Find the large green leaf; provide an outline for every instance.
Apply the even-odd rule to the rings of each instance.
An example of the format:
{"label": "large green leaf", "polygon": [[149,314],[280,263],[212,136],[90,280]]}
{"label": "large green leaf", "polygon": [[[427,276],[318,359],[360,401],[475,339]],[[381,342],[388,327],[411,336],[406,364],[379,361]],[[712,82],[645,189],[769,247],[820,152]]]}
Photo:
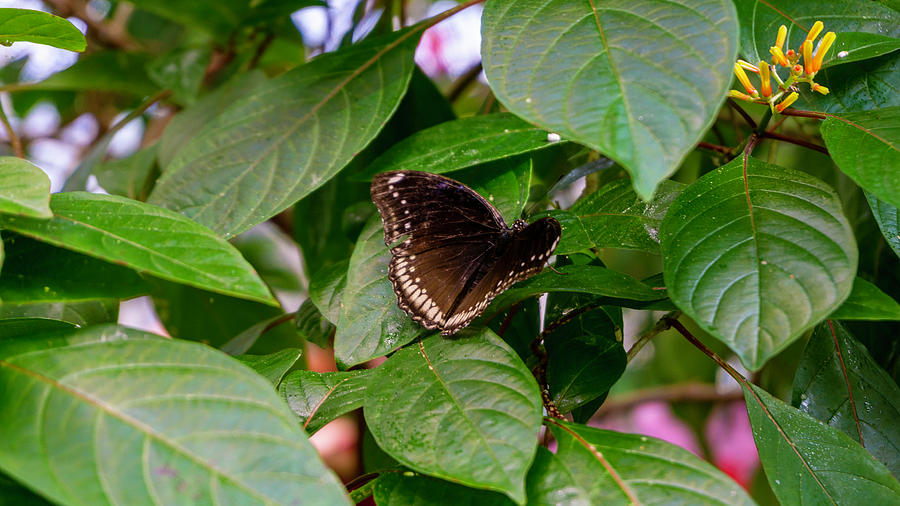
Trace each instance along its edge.
{"label": "large green leaf", "polygon": [[37,318],[57,320],[80,326],[101,323],[116,322],[118,317],[119,299],[100,299],[80,302],[25,303],[21,304],[8,303],[0,304],[0,319],[19,318]]}
{"label": "large green leaf", "polygon": [[279,391],[289,406],[300,419],[303,429],[312,435],[329,422],[346,413],[362,407],[369,374],[366,370],[360,370],[344,372],[330,372],[320,373],[311,371],[299,370],[290,373],[281,384]]}
{"label": "large green leaf", "polygon": [[482,50],[485,72],[495,95],[509,110],[527,120],[597,150],[616,160],[631,173],[638,195],[649,200],[659,182],[673,172],[711,124],[731,82],[738,37],[737,17],[731,2],[722,0],[680,0],[663,3],[646,1],[618,4],[569,0],[491,0],[484,7],[482,26],[483,43]]}
{"label": "large green leaf", "polygon": [[[346,368],[385,354],[409,342],[423,329],[406,315],[399,307],[391,283],[387,277],[390,253],[384,244],[383,228],[379,217],[373,217],[362,232],[350,260],[345,286],[341,294],[339,311],[334,342],[335,359],[340,367]],[[327,316],[329,312],[322,311]]]}
{"label": "large green leaf", "polygon": [[527,493],[529,506],[549,506],[553,505],[580,506],[588,506],[592,504],[587,495],[586,491],[579,487],[575,476],[570,472],[559,458],[544,447],[539,447],[537,455],[527,478]]}
{"label": "large green leaf", "polygon": [[50,201],[55,218],[47,220],[0,215],[0,226],[49,243],[122,265],[165,279],[225,294],[276,305],[268,289],[235,248],[206,228],[172,211],[121,197],[80,192],[55,194]]}
{"label": "large green leaf", "polygon": [[847,298],[835,311],[830,314],[828,318],[839,320],[900,320],[900,304],[873,284],[857,276],[854,281],[852,290]]}
{"label": "large green leaf", "polygon": [[148,288],[140,276],[130,269],[14,234],[4,234],[3,245],[6,256],[0,276],[0,298],[4,303],[73,302],[110,298],[125,299],[145,294]]}
{"label": "large green leaf", "polygon": [[556,249],[555,254],[569,254],[593,248],[612,248],[633,249],[655,253],[659,253],[659,227],[670,203],[679,195],[685,186],[674,181],[666,180],[661,182],[652,200],[648,202],[641,200],[634,191],[629,180],[617,180],[578,200],[570,209],[550,211],[545,214],[557,219],[563,228],[562,238]]}
{"label": "large green leaf", "polygon": [[318,57],[309,63],[260,85],[210,122],[176,155],[151,195],[150,201],[181,212],[227,237],[240,233],[282,211],[329,180],[374,138],[397,107],[406,90],[414,66],[412,56],[423,26],[419,25],[393,34],[386,38],[369,41]]}
{"label": "large green leaf", "polygon": [[856,442],[843,433],[790,406],[753,384],[744,393],[754,438],[765,473],[772,489],[782,504],[896,504],[900,499],[900,485],[885,466],[877,461]]}
{"label": "large green leaf", "polygon": [[900,388],[874,360],[865,347],[860,343],[839,323],[829,321],[818,326],[807,345],[805,353],[795,376],[792,397],[792,404],[813,417],[841,431],[860,443],[876,458],[886,465],[895,477],[900,476]]}
{"label": "large green leaf", "polygon": [[889,8],[872,1],[850,2],[839,0],[735,0],[741,27],[741,53],[749,61],[755,63],[761,60],[770,61],[769,48],[774,45],[779,26],[783,24],[788,28],[788,35],[784,50],[791,49],[798,50],[808,31],[817,20],[822,20],[825,25],[824,31],[835,31],[839,41],[844,32],[868,32],[892,36],[900,36],[900,15]]}
{"label": "large green leaf", "polygon": [[399,142],[373,162],[358,178],[368,180],[375,174],[389,170],[416,170],[434,173],[444,173],[552,146],[547,137],[547,132],[528,123],[509,113],[499,113],[487,115],[468,117],[446,122],[416,133]]}
{"label": "large green leaf", "polygon": [[728,345],[748,368],[755,370],[839,306],[851,291],[857,265],[857,247],[837,194],[821,181],[805,173],[768,164],[750,157],[745,178],[739,158],[706,175],[687,188],[671,205],[661,227],[661,246],[668,294],[677,307],[689,315],[704,329]]}
{"label": "large green leaf", "polygon": [[301,304],[295,315],[294,322],[297,333],[303,340],[314,344],[324,349],[330,346],[330,339],[336,328],[323,316],[313,302],[309,298]]}
{"label": "large green leaf", "polygon": [[325,318],[334,325],[339,321],[343,292],[346,286],[349,264],[349,259],[333,264],[327,265],[311,276],[309,287],[309,295],[310,299]]}
{"label": "large green leaf", "polygon": [[210,62],[211,50],[208,45],[201,47],[179,47],[168,53],[162,55],[150,63],[147,69],[149,77],[162,89],[172,89],[174,99],[184,104],[191,104],[195,102]]}
{"label": "large green leaf", "polygon": [[52,218],[52,213],[49,206],[50,194],[50,180],[42,170],[25,160],[15,157],[0,157],[0,213],[13,214],[37,218]]}
{"label": "large green leaf", "polygon": [[880,199],[895,207],[900,206],[900,129],[900,106],[830,117],[821,125],[821,134],[832,157],[841,170],[865,189]]}
{"label": "large green leaf", "polygon": [[1,8],[0,13],[0,40],[6,45],[19,41],[24,41],[48,45],[72,51],[83,51],[86,47],[86,39],[79,29],[66,19],[42,11],[10,8]]}
{"label": "large green leaf", "polygon": [[203,345],[168,339],[108,324],[76,331],[0,341],[0,383],[3,391],[19,394],[0,398],[0,424],[6,437],[0,439],[0,468],[53,501],[68,504],[175,504],[179,503],[292,504],[299,496],[311,504],[349,504],[336,477],[324,466],[270,383],[238,362]]}
{"label": "large green leaf", "polygon": [[77,325],[64,321],[46,318],[33,317],[11,318],[0,318],[0,338],[23,337],[42,334],[53,331],[75,329]]}
{"label": "large green leaf", "polygon": [[11,90],[61,90],[92,91],[103,90],[140,96],[147,96],[159,91],[146,74],[145,67],[150,57],[144,53],[117,51],[102,51],[81,55],[76,63],[70,67],[54,74],[42,81],[31,83],[17,83],[5,87]]}
{"label": "large green leaf", "polygon": [[503,492],[519,503],[525,502],[524,480],[536,449],[541,417],[540,395],[535,380],[513,350],[488,329],[477,334],[451,339],[435,336],[399,351],[371,373],[364,403],[365,419],[378,445],[398,461],[421,473],[475,487]]}
{"label": "large green leaf", "polygon": [[443,505],[488,506],[510,506],[514,504],[509,498],[499,493],[483,490],[476,490],[446,481],[410,473],[401,473],[391,472],[380,475],[374,485],[373,496],[376,505],[395,506],[439,506]]}
{"label": "large green leaf", "polygon": [[[551,419],[549,426],[558,442],[557,452],[549,464],[545,463],[546,472],[560,472],[560,468],[565,469],[570,477],[569,486],[561,490],[568,495],[585,498],[592,504],[726,504],[733,505],[753,503],[744,490],[728,476],[686,450],[672,444],[646,436],[608,431]],[[549,476],[536,474],[528,479],[537,481],[546,480]]]}
{"label": "large green leaf", "polygon": [[886,241],[897,255],[900,256],[900,214],[898,214],[897,207],[890,205],[871,194],[866,191],[866,197],[868,201],[874,217]]}

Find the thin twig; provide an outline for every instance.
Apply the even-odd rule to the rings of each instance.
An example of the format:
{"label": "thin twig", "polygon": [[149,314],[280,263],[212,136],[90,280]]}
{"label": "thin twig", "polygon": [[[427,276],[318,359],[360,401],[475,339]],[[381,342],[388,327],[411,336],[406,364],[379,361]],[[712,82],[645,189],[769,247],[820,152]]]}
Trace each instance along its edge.
{"label": "thin twig", "polygon": [[24,151],[22,147],[21,141],[15,132],[10,122],[9,121],[2,103],[2,97],[0,97],[0,118],[6,131],[10,144],[15,155],[20,158],[24,158]]}
{"label": "thin twig", "polygon": [[452,84],[447,96],[447,100],[452,103],[456,101],[469,86],[473,82],[475,81],[483,69],[481,61],[479,63],[470,69]]}
{"label": "thin twig", "polygon": [[643,333],[634,343],[627,353],[627,362],[631,362],[633,359],[651,339],[660,333],[670,328],[670,320],[676,319],[680,316],[681,312],[677,310],[667,314],[656,323],[654,327]]}
{"label": "thin twig", "polygon": [[779,140],[797,145],[823,153],[827,155],[829,151],[824,147],[805,140],[795,138],[769,130],[761,134],[762,138],[767,138]]}
{"label": "thin twig", "polygon": [[507,314],[498,331],[498,336],[502,337],[508,328],[511,323],[513,318],[518,311],[520,307],[522,302],[520,301],[511,306],[507,313]]}
{"label": "thin twig", "polygon": [[248,68],[252,69],[256,68],[261,58],[265,52],[274,40],[276,35],[272,32],[268,32],[262,42],[258,45],[254,54],[248,64]]}
{"label": "thin twig", "polygon": [[702,141],[697,144],[698,148],[720,153],[729,156],[733,155],[733,149],[726,146],[718,145]]}
{"label": "thin twig", "polygon": [[755,130],[757,128],[757,124],[750,115],[733,100],[732,98],[727,99],[727,103],[733,110],[739,114],[750,127],[750,128]]}
{"label": "thin twig", "polygon": [[689,382],[639,390],[607,399],[598,411],[598,415],[608,415],[615,412],[625,411],[643,403],[653,401],[678,402],[726,402],[744,399],[741,391],[721,392],[713,385],[695,382]]}
{"label": "thin twig", "polygon": [[791,109],[786,109],[779,114],[787,116],[803,117],[823,120],[830,116],[825,113],[810,111]]}

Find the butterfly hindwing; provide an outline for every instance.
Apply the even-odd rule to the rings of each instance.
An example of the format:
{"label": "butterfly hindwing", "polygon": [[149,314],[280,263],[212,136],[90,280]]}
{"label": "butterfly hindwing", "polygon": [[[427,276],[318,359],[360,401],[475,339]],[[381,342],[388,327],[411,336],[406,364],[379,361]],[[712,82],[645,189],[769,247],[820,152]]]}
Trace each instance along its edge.
{"label": "butterfly hindwing", "polygon": [[371,186],[372,198],[382,216],[386,244],[390,246],[392,255],[389,274],[400,308],[428,329],[441,329],[443,334],[451,334],[464,327],[482,312],[491,299],[515,282],[526,278],[540,271],[559,239],[560,227],[556,220],[545,218],[527,226],[519,220],[509,229],[497,210],[485,199],[463,184],[442,176],[417,171],[394,171],[376,175]]}

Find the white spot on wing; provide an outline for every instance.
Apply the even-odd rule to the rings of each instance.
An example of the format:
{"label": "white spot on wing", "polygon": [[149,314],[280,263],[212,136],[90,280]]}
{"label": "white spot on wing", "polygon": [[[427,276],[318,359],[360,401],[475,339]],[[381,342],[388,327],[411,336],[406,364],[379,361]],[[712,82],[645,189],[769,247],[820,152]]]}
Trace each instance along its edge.
{"label": "white spot on wing", "polygon": [[405,176],[404,174],[397,174],[388,180],[388,184],[392,184],[402,180]]}

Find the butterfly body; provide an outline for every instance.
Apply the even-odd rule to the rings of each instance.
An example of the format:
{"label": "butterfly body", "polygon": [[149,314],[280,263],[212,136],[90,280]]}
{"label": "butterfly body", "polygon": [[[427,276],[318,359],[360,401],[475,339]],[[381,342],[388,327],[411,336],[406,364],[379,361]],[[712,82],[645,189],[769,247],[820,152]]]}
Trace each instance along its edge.
{"label": "butterfly body", "polygon": [[424,172],[394,171],[376,175],[371,186],[371,195],[382,217],[386,244],[391,247],[392,256],[388,275],[398,299],[398,306],[427,329],[441,329],[442,334],[449,335],[466,326],[484,310],[492,299],[514,283],[540,272],[559,240],[561,230],[558,221],[546,217],[529,224],[519,219],[508,227],[499,212],[485,199],[461,183],[445,177]]}

